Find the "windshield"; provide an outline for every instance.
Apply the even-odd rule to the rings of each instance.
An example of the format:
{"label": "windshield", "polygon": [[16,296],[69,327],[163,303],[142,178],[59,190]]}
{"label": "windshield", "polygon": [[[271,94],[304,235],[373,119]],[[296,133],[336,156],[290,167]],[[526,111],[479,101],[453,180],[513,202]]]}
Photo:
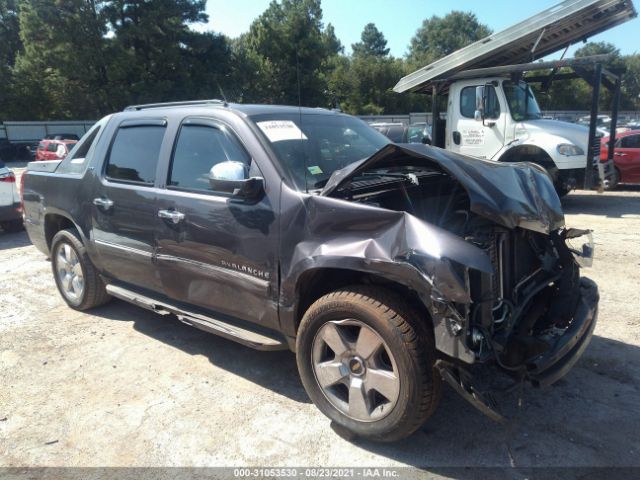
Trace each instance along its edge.
{"label": "windshield", "polygon": [[523,81],[516,83],[509,81],[504,81],[503,86],[512,118],[516,121],[520,121],[532,119],[538,119],[542,118],[542,114],[532,91],[528,84]]}
{"label": "windshield", "polygon": [[369,157],[391,141],[359,119],[345,115],[312,114],[308,113],[298,114],[289,114],[275,113],[256,115],[250,117],[265,135],[276,155],[277,159],[293,181],[297,189],[303,191],[320,189],[324,186],[333,172],[361,159]]}

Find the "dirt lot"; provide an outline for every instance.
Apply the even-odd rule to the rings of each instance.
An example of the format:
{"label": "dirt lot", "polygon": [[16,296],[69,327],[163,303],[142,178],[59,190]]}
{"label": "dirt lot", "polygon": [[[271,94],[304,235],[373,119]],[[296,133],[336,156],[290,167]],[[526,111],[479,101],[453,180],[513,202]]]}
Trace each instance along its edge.
{"label": "dirt lot", "polygon": [[594,229],[597,259],[592,269],[584,272],[598,283],[601,290],[600,319],[592,342],[581,361],[567,377],[549,389],[524,391],[522,408],[518,408],[514,395],[502,399],[502,409],[513,421],[502,427],[478,413],[449,389],[433,419],[408,440],[392,445],[347,442],[332,431],[326,418],[308,401],[297,375],[293,354],[287,352],[269,353],[255,351],[118,301],[86,314],[68,309],[56,292],[48,261],[30,245],[25,234],[0,234],[0,464],[4,466],[175,466],[179,465],[236,466],[419,466],[436,474],[451,466],[640,466],[640,188],[607,194],[573,193],[565,199],[568,225]]}

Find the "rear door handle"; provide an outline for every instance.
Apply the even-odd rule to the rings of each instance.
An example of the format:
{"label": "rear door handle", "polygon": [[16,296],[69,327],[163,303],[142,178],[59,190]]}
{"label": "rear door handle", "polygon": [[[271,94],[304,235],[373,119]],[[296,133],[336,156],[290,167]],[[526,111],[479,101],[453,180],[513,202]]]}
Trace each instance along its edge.
{"label": "rear door handle", "polygon": [[185,216],[183,213],[173,210],[158,210],[158,217],[163,219],[170,220],[172,223],[177,224],[183,220]]}
{"label": "rear door handle", "polygon": [[114,203],[113,201],[105,197],[99,197],[93,199],[93,204],[105,210],[109,210],[113,207]]}
{"label": "rear door handle", "polygon": [[625,156],[628,154],[620,152],[615,152],[614,155],[617,156]]}

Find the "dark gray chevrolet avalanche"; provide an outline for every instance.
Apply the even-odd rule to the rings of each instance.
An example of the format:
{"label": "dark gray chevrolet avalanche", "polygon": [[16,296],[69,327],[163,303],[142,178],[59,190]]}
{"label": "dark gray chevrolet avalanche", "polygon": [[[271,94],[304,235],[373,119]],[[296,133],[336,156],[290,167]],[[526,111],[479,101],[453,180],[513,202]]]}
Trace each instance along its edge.
{"label": "dark gray chevrolet avalanche", "polygon": [[203,101],[134,106],[98,121],[62,162],[32,162],[24,183],[25,224],[32,243],[49,257],[59,292],[72,309],[86,310],[116,297],[163,314],[172,314],[191,325],[259,349],[289,348],[294,351],[305,390],[318,408],[339,426],[362,437],[391,442],[413,433],[436,409],[443,379],[476,407],[496,419],[502,418],[476,385],[479,370],[539,386],[550,384],[565,375],[587,347],[597,320],[598,291],[594,282],[580,277],[579,266],[590,263],[593,249],[589,231],[566,228],[560,202],[549,177],[538,165],[524,163],[505,164],[469,158],[420,144],[395,144],[355,117],[319,109]]}

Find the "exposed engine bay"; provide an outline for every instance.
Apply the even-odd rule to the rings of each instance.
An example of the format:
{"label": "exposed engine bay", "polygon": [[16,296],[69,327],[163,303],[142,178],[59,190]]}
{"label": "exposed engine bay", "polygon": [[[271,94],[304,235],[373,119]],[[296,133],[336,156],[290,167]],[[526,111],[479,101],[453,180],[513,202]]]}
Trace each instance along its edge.
{"label": "exposed engine bay", "polygon": [[447,230],[483,250],[490,259],[494,269],[493,275],[470,269],[466,273],[471,295],[471,303],[456,303],[455,308],[462,321],[452,327],[466,337],[466,343],[480,362],[494,361],[505,370],[524,376],[530,367],[529,363],[552,349],[557,338],[566,332],[570,325],[580,297],[579,266],[573,253],[566,242],[567,238],[590,233],[586,231],[558,229],[546,234],[521,228],[506,228],[471,211],[468,193],[459,182],[441,169],[406,166],[367,171],[352,180],[348,188],[342,191],[343,198],[390,210],[405,211],[422,220]]}

